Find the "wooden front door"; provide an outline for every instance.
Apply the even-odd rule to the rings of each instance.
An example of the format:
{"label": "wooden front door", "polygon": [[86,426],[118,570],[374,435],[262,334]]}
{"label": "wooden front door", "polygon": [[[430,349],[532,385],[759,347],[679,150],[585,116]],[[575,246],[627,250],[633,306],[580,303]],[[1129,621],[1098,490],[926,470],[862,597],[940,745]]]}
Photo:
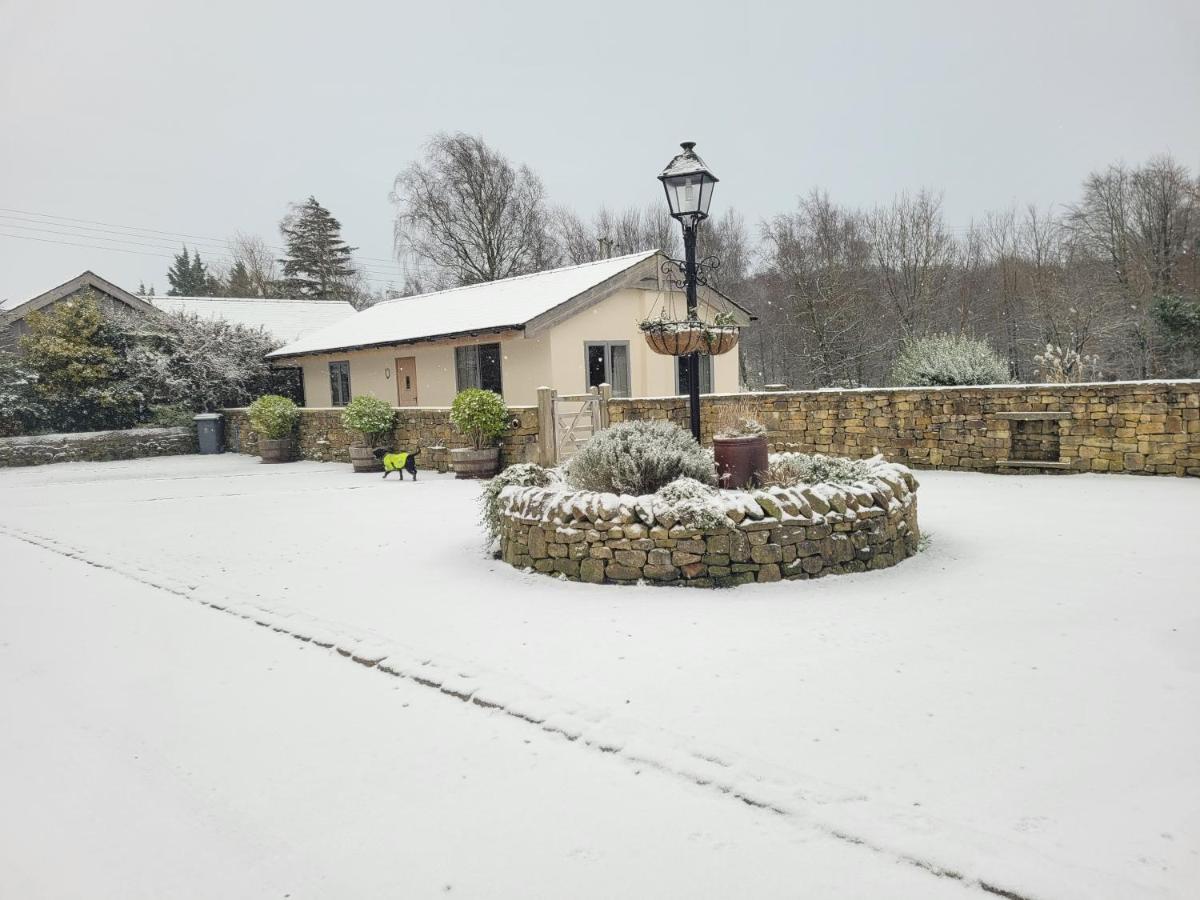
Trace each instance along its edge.
{"label": "wooden front door", "polygon": [[417,378],[415,357],[400,357],[395,359],[395,375],[397,387],[397,405],[403,407],[418,405]]}

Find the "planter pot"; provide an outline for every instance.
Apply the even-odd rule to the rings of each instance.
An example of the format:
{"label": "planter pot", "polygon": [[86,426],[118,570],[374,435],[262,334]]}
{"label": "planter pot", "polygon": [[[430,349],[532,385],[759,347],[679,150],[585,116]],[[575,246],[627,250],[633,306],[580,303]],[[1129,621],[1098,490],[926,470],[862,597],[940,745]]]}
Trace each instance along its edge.
{"label": "planter pot", "polygon": [[719,326],[721,327],[710,328],[704,336],[704,347],[701,352],[706,352],[712,355],[719,355],[727,352],[737,345],[740,334],[739,328],[732,326]]}
{"label": "planter pot", "polygon": [[705,344],[702,330],[699,326],[692,328],[681,322],[678,327],[644,332],[645,339],[649,347],[655,352],[663,355],[684,356],[694,352],[704,352]]}
{"label": "planter pot", "polygon": [[768,465],[768,447],[765,435],[743,437],[713,437],[714,458],[720,487],[730,489],[740,489],[749,486],[759,486]]}
{"label": "planter pot", "polygon": [[377,472],[383,472],[383,461],[374,457],[374,448],[359,444],[352,444],[349,449],[350,458],[354,472],[358,473]]}
{"label": "planter pot", "polygon": [[450,450],[451,465],[457,478],[490,478],[497,473],[499,466],[499,447],[493,447],[480,450],[465,448]]}
{"label": "planter pot", "polygon": [[281,463],[293,461],[295,444],[294,439],[290,437],[276,440],[266,439],[259,439],[257,446],[263,463]]}

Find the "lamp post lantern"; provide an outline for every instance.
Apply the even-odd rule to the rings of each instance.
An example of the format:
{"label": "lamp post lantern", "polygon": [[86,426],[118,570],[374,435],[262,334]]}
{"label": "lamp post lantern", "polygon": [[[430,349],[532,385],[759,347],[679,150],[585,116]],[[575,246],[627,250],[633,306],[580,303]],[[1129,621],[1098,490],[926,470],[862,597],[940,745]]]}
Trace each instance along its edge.
{"label": "lamp post lantern", "polygon": [[[682,224],[685,251],[684,276],[688,319],[698,319],[696,242],[697,226],[707,217],[714,186],[718,180],[694,151],[695,141],[681,143],[682,152],[675,156],[659,176],[665,191],[671,215]],[[696,441],[700,442],[699,367],[699,352],[693,352],[688,355],[688,384],[691,432]]]}

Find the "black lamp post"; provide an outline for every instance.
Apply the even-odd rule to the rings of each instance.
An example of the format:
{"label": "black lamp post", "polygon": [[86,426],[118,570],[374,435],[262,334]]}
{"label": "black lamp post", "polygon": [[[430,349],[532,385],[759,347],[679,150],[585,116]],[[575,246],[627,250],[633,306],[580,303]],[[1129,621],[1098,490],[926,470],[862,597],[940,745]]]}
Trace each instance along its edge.
{"label": "black lamp post", "polygon": [[[694,151],[695,142],[682,142],[683,152],[674,157],[658,178],[663,184],[672,216],[682,224],[685,251],[684,274],[688,319],[698,319],[696,239],[699,223],[707,217],[714,185],[718,180]],[[692,352],[688,357],[688,381],[691,431],[695,440],[700,441],[699,368],[699,352]]]}

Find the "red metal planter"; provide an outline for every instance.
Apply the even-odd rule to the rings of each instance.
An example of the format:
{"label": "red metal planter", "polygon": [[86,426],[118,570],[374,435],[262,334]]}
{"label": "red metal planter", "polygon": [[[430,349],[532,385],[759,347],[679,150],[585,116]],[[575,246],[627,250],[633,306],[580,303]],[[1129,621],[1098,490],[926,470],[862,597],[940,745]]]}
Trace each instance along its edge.
{"label": "red metal planter", "polygon": [[713,437],[713,446],[719,486],[728,489],[740,489],[752,486],[759,486],[768,466],[768,447],[765,435],[740,437]]}

